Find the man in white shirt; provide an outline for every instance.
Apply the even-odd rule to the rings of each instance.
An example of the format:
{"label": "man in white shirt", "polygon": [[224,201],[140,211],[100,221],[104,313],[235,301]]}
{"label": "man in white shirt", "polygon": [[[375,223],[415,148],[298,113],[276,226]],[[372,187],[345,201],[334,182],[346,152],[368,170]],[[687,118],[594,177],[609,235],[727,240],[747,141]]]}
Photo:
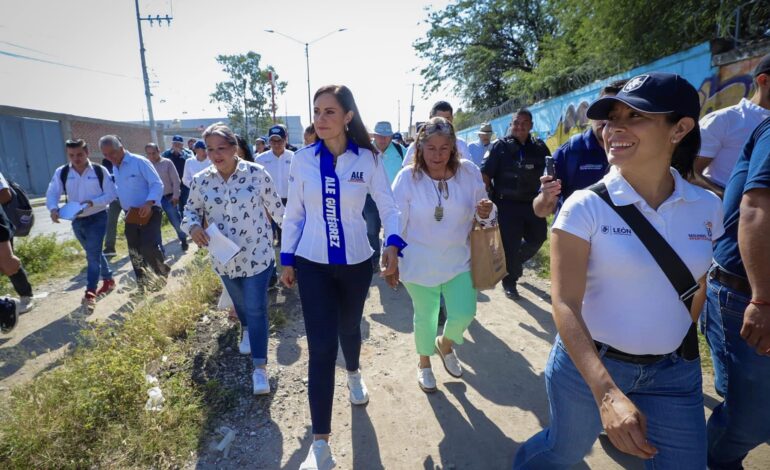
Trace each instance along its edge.
{"label": "man in white shirt", "polygon": [[738,104],[715,111],[705,116],[700,120],[701,140],[701,148],[694,165],[695,176],[693,183],[710,190],[723,198],[724,190],[747,139],[760,123],[770,116],[770,53],[761,59],[754,72],[755,92],[750,100],[743,98]]}
{"label": "man in white shirt", "polygon": [[[59,199],[63,193],[69,205],[80,204],[81,208],[72,220],[72,230],[86,253],[87,265],[87,283],[83,304],[91,308],[95,304],[97,296],[104,295],[112,291],[115,287],[113,275],[102,249],[107,226],[107,207],[116,197],[115,186],[107,170],[101,165],[90,163],[87,143],[83,139],[67,140],[65,145],[69,163],[56,170],[49,184],[46,196],[46,204],[53,222],[59,223],[60,216]],[[96,290],[100,275],[103,280],[102,287]]]}
{"label": "man in white shirt", "polygon": [[204,140],[198,140],[193,146],[195,154],[195,158],[188,159],[186,160],[181,183],[190,188],[191,186],[193,178],[196,174],[210,166],[212,162],[207,158],[206,146]]}
{"label": "man in white shirt", "polygon": [[286,204],[288,194],[289,172],[291,161],[295,153],[287,149],[287,135],[285,130],[282,126],[276,125],[269,129],[268,134],[268,141],[271,149],[255,157],[255,162],[263,166],[267,171],[269,175],[273,178],[276,189],[284,205]]}
{"label": "man in white shirt", "polygon": [[490,123],[483,123],[477,133],[479,140],[468,145],[471,158],[470,158],[477,167],[480,167],[486,152],[491,142],[493,132]]}
{"label": "man in white shirt", "polygon": [[[453,121],[453,108],[447,101],[438,101],[433,106],[430,112],[430,118],[437,117],[442,117],[451,122]],[[472,160],[468,145],[464,140],[458,137],[456,141],[457,148],[461,159]],[[413,142],[408,148],[402,164],[404,167],[411,164],[414,159],[415,145]]]}

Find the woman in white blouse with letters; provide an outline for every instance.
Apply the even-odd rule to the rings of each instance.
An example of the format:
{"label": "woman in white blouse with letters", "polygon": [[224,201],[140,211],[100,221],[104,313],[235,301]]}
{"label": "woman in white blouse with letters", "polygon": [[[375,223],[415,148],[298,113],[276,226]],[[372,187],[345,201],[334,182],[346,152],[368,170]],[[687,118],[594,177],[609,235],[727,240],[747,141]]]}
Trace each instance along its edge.
{"label": "woman in white blouse with letters", "polygon": [[[401,213],[402,236],[407,244],[398,274],[411,296],[414,309],[414,325],[416,349],[419,355],[418,384],[424,392],[436,392],[436,381],[431,367],[430,356],[437,352],[450,376],[458,378],[462,375],[462,367],[452,346],[463,343],[463,334],[475,316],[477,291],[473,288],[470,271],[470,233],[475,218],[483,225],[491,223],[495,215],[494,205],[488,198],[480,171],[472,162],[460,159],[456,144],[456,138],[452,124],[442,117],[434,117],[424,125],[416,139],[414,163],[401,171],[394,180],[393,191]],[[442,294],[446,301],[447,319],[442,336],[437,336],[439,306]]]}

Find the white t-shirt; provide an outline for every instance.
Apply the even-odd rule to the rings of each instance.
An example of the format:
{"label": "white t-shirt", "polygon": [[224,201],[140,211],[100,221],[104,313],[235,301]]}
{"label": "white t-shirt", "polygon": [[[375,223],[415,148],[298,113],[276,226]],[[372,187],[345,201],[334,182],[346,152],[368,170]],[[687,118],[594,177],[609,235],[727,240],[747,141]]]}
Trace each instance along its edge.
{"label": "white t-shirt", "polygon": [[750,135],[761,122],[770,116],[770,110],[760,107],[744,97],[738,104],[715,111],[705,116],[700,120],[701,138],[701,145],[699,156],[713,159],[704,172],[705,176],[718,185],[725,187],[729,179],[746,141]]}
{"label": "white t-shirt", "polygon": [[270,150],[260,154],[255,158],[255,162],[261,164],[273,178],[276,187],[279,195],[283,199],[288,198],[288,183],[290,166],[294,152],[287,150],[279,157],[274,154],[272,150]]}
{"label": "white t-shirt", "polygon": [[0,190],[10,188],[10,186],[6,179],[2,173],[0,173]]}
{"label": "white t-shirt", "polygon": [[[393,184],[393,192],[401,214],[402,237],[408,245],[403,251],[403,258],[399,264],[400,278],[405,282],[431,287],[445,283],[461,273],[470,271],[470,245],[469,234],[472,227],[478,201],[488,197],[479,169],[469,160],[462,160],[457,173],[447,181],[449,197],[445,199],[438,194],[436,181],[421,172],[415,177],[413,167],[403,168],[396,177]],[[433,214],[440,198],[443,215],[441,222],[435,219]],[[494,208],[489,217],[479,221],[483,224],[490,223],[497,216]]]}
{"label": "white t-shirt", "polygon": [[[456,140],[456,143],[460,158],[472,161],[472,157],[467,144],[464,140],[458,137]],[[402,163],[402,167],[407,167],[405,166],[411,165],[414,160],[415,146],[414,141],[408,148]]]}
{"label": "white t-shirt", "polygon": [[[567,199],[553,225],[552,230],[562,230],[588,241],[590,245],[586,287],[582,307],[582,316],[593,339],[630,354],[666,354],[678,349],[692,322],[689,313],[672,285],[652,256],[619,215],[605,202],[591,190],[577,190]],[[695,280],[700,279],[710,266],[712,255],[712,241],[724,234],[722,201],[709,191],[686,182],[675,170],[671,170],[675,180],[675,191],[657,210],[653,210],[626,181],[614,166],[602,180],[606,185],[613,203],[620,205],[634,204],[673,248],[689,268]]]}
{"label": "white t-shirt", "polygon": [[281,261],[283,265],[294,265],[294,255],[299,256],[317,263],[330,264],[358,264],[370,258],[374,252],[369,243],[365,221],[362,215],[367,193],[371,194],[377,206],[384,230],[386,243],[392,236],[398,237],[401,232],[399,224],[399,213],[382,162],[376,159],[369,149],[360,148],[350,141],[346,152],[337,157],[336,165],[332,171],[337,180],[322,188],[327,176],[322,177],[321,158],[323,140],[298,150],[294,156],[290,168],[288,199],[282,227],[281,249]]}
{"label": "white t-shirt", "polygon": [[191,186],[192,182],[194,176],[205,169],[211,165],[211,161],[207,158],[201,161],[197,160],[197,157],[185,159],[184,169],[182,179],[182,183],[189,188]]}

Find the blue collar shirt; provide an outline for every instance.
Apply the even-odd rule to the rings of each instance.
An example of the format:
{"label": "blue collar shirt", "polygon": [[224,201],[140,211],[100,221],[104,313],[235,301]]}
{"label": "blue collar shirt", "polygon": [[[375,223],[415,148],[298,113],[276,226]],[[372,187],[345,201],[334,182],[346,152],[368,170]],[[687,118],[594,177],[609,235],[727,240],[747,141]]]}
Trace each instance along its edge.
{"label": "blue collar shirt", "polygon": [[127,211],[135,207],[139,207],[150,201],[159,207],[164,189],[163,182],[150,161],[142,157],[126,152],[120,165],[114,165],[113,172],[117,195],[122,208]]}

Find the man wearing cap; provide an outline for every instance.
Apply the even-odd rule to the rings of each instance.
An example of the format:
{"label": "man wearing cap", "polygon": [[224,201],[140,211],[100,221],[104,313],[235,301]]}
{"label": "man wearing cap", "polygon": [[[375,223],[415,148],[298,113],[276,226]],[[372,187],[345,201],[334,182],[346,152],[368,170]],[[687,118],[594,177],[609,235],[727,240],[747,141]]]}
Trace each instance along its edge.
{"label": "man wearing cap", "polygon": [[520,299],[516,284],[518,279],[522,274],[522,264],[535,255],[547,238],[547,225],[544,219],[535,215],[532,205],[540,186],[540,177],[543,173],[546,165],[545,159],[551,152],[542,140],[534,138],[530,132],[533,126],[532,113],[524,107],[513,114],[511,134],[492,143],[481,166],[482,176],[492,199],[498,208],[498,217],[501,237],[505,254],[508,274],[503,280],[503,286],[507,297],[513,300]]}
{"label": "man wearing cap", "polygon": [[187,187],[191,187],[192,181],[194,176],[201,171],[207,168],[211,163],[207,156],[206,146],[204,140],[197,140],[193,147],[195,158],[190,158],[185,161],[185,165],[181,183]]}
{"label": "man wearing cap", "polygon": [[[544,218],[552,214],[556,214],[566,199],[576,190],[587,188],[600,180],[606,173],[609,167],[607,156],[605,152],[602,131],[607,121],[603,120],[589,120],[590,126],[583,133],[574,135],[553,154],[553,159],[555,174],[551,176],[544,174],[540,179],[542,185],[540,192],[533,202],[533,208],[536,215]],[[623,88],[627,80],[616,80],[601,89],[599,97],[614,96]]]}
{"label": "man wearing cap", "polygon": [[198,140],[194,138],[190,138],[187,142],[187,148],[191,154],[194,154],[194,145],[197,141]]}
{"label": "man wearing cap", "polygon": [[404,142],[403,135],[399,132],[395,132],[392,137],[393,142],[398,145],[399,145],[405,149],[405,148],[409,146]]}
{"label": "man wearing cap", "polygon": [[[177,172],[179,179],[181,180],[184,171],[185,161],[193,156],[191,152],[184,148],[184,141],[183,137],[179,135],[172,136],[172,148],[163,152],[162,157],[171,160]],[[189,187],[182,184],[177,207],[181,218],[181,216],[189,194]]]}
{"label": "man wearing cap", "polygon": [[273,179],[276,190],[284,205],[286,204],[288,194],[289,170],[294,153],[293,151],[287,150],[287,136],[285,128],[280,125],[273,125],[268,132],[268,141],[270,149],[260,154],[255,157],[255,162],[262,165]]}
{"label": "man wearing cap", "polygon": [[471,161],[476,164],[477,167],[480,167],[486,152],[491,142],[492,133],[493,133],[491,125],[488,123],[483,123],[477,133],[479,140],[468,145],[469,152],[471,157]]}
{"label": "man wearing cap", "polygon": [[714,192],[722,198],[724,194],[724,189],[739,157],[744,144],[755,128],[765,119],[770,116],[770,54],[764,56],[754,70],[755,91],[751,99],[742,98],[738,104],[717,110],[705,116],[700,120],[701,136],[701,149],[695,163],[695,176],[692,182]]}
{"label": "man wearing cap", "polygon": [[[187,240],[187,235],[180,229],[181,219],[178,209],[178,205],[181,189],[180,190],[181,182],[173,163],[169,159],[161,158],[157,144],[153,143],[148,143],[145,147],[145,153],[148,160],[150,161],[163,182],[163,195],[161,199],[161,206],[174,230],[175,230],[180,241],[182,251],[187,251],[189,247]],[[158,243],[162,246],[162,239],[158,239]]]}
{"label": "man wearing cap", "polygon": [[[391,122],[386,121],[376,122],[372,136],[374,145],[377,152],[377,157],[383,165],[390,185],[391,185],[401,168],[404,157],[404,150],[392,140],[393,134]],[[367,233],[370,245],[375,252],[372,258],[372,264],[375,272],[379,272],[380,247],[381,243],[379,236],[381,228],[381,222],[376,204],[370,195],[367,195],[363,212],[363,216],[366,221],[367,227]]]}
{"label": "man wearing cap", "polygon": [[[453,109],[449,102],[443,101],[438,101],[432,106],[430,113],[429,118],[438,117],[442,117],[448,120],[450,123],[453,122]],[[472,160],[467,143],[462,138],[456,137],[456,144],[460,158],[463,159]],[[402,164],[403,167],[411,164],[414,160],[415,145],[413,142],[408,148]]]}
{"label": "man wearing cap", "polygon": [[255,140],[254,152],[256,156],[263,153],[268,150],[267,141],[267,137],[261,136]]}
{"label": "man wearing cap", "polygon": [[[707,298],[706,307],[700,321],[709,345],[714,366],[714,385],[717,392],[724,400],[715,407],[707,425],[708,443],[708,468],[713,469],[741,469],[743,460],[750,451],[770,438],[770,306],[770,185],[770,118],[763,121],[750,135],[739,156],[724,192],[724,220],[725,234],[715,242],[712,266],[707,279]],[[756,93],[767,93],[767,75],[763,73],[754,78],[761,86]]]}

